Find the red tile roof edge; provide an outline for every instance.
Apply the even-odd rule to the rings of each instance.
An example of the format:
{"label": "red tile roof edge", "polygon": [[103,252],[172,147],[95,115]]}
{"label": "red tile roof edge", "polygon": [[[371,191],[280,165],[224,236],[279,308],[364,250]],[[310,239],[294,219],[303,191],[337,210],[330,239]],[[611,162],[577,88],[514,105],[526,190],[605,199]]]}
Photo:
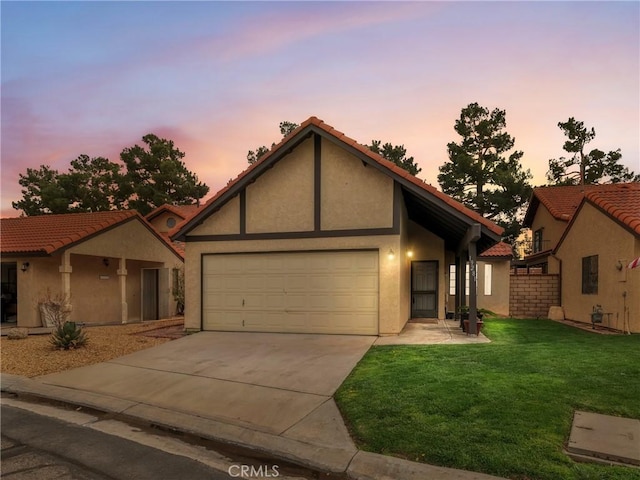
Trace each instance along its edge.
{"label": "red tile roof edge", "polygon": [[[569,222],[580,204],[583,197],[587,194],[594,192],[615,190],[622,185],[629,185],[634,183],[615,183],[611,184],[579,185],[552,185],[536,187],[533,189],[532,200],[532,205],[534,198],[543,205],[555,219],[560,221]],[[550,197],[557,195],[558,193],[563,194],[564,198],[575,198],[576,203],[569,213],[565,208],[564,212],[557,204],[558,202]],[[527,217],[529,216],[527,211]]]}
{"label": "red tile roof edge", "polygon": [[[596,190],[586,193],[585,199],[615,220],[624,225],[640,236],[640,183],[626,183],[624,184],[614,184],[617,188],[608,190],[605,192]],[[635,192],[633,205],[628,208],[624,208],[621,204],[622,200],[621,196],[627,196],[631,192]],[[607,194],[616,191],[621,194],[619,198],[611,200]],[[633,212],[636,207],[638,210]]]}
{"label": "red tile roof edge", "polygon": [[1,223],[10,222],[34,222],[41,218],[47,219],[67,217],[71,215],[92,215],[97,213],[101,216],[111,215],[113,218],[98,222],[97,225],[89,225],[83,228],[79,228],[77,232],[51,240],[51,243],[45,243],[39,248],[7,250],[0,244],[0,251],[4,254],[15,253],[38,252],[43,253],[48,255],[61,248],[91,236],[100,231],[123,222],[139,214],[132,210],[130,211],[113,211],[64,214],[49,214],[41,216],[13,217],[0,219]]}
{"label": "red tile roof edge", "polygon": [[511,245],[505,242],[499,242],[485,250],[477,256],[480,258],[513,258],[513,250]]}
{"label": "red tile roof edge", "polygon": [[[504,232],[503,228],[460,203],[424,181],[419,179],[405,170],[351,138],[342,133],[315,116],[311,116],[285,137],[258,160],[252,164],[232,180],[205,203],[204,207],[190,218],[194,218],[197,214],[216,201],[232,187],[239,182],[258,166],[265,162],[285,144],[309,126],[314,126],[356,149],[385,168],[431,194],[468,217],[482,224],[496,235],[500,235]],[[177,227],[170,232],[172,238],[182,229]],[[180,227],[186,225],[186,220]]]}
{"label": "red tile roof edge", "polygon": [[84,215],[103,216],[109,215],[113,218],[97,222],[97,224],[79,228],[76,232],[53,239],[48,243],[44,243],[40,248],[12,248],[6,250],[0,241],[0,252],[4,255],[39,254],[50,255],[63,248],[68,247],[86,240],[107,230],[136,219],[136,218],[171,250],[176,255],[183,260],[184,256],[171,242],[161,236],[147,220],[135,210],[115,210],[111,211],[61,214],[53,214],[41,216],[4,218],[0,220],[0,224],[6,222],[22,222],[35,221],[40,217],[45,217],[48,219]]}

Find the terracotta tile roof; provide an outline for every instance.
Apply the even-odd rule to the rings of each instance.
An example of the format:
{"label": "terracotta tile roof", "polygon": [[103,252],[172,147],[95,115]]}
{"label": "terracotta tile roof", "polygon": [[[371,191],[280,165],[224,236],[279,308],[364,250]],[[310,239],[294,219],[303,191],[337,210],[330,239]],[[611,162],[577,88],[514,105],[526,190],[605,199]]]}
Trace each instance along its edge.
{"label": "terracotta tile roof", "polygon": [[532,200],[525,216],[525,226],[531,226],[536,211],[539,204],[544,205],[551,215],[556,219],[562,221],[569,222],[581,203],[585,193],[596,191],[616,191],[619,184],[605,184],[601,185],[551,186],[538,187],[534,188]]}
{"label": "terracotta tile roof", "polygon": [[157,216],[164,212],[170,212],[174,214],[184,220],[189,218],[201,207],[195,204],[189,205],[177,205],[163,204],[155,209],[144,217],[148,220],[151,220]]}
{"label": "terracotta tile roof", "polygon": [[[392,172],[439,199],[466,216],[483,225],[490,231],[497,235],[501,235],[504,229],[493,222],[485,218],[437,189],[381,156],[373,152],[367,147],[357,142],[313,115],[306,120],[296,129],[284,138],[256,162],[252,164],[206,202],[203,209],[215,202],[234,186],[260,165],[267,161],[273,155],[286,143],[307,127],[314,126],[357,150],[389,171]],[[179,232],[181,228],[175,228],[170,232],[172,236]]]}
{"label": "terracotta tile roof", "polygon": [[486,258],[491,257],[495,258],[500,257],[504,257],[513,258],[513,252],[512,247],[510,244],[503,242],[498,242],[498,243],[489,248],[481,253],[478,257],[482,257]]}
{"label": "terracotta tile roof", "polygon": [[171,243],[162,238],[144,218],[135,211],[114,211],[52,215],[42,215],[36,216],[0,219],[0,252],[4,255],[49,255],[61,249],[82,241],[120,224],[136,219],[141,222],[173,251],[182,258],[183,256]]}
{"label": "terracotta tile roof", "polygon": [[166,242],[172,244],[173,248],[184,258],[185,252],[185,243],[181,241],[176,241],[172,240],[170,236],[170,232],[158,232],[163,238]]}
{"label": "terracotta tile roof", "polygon": [[624,225],[640,236],[640,183],[609,184],[606,189],[597,189],[587,192],[585,196],[586,200],[602,210],[611,217]]}

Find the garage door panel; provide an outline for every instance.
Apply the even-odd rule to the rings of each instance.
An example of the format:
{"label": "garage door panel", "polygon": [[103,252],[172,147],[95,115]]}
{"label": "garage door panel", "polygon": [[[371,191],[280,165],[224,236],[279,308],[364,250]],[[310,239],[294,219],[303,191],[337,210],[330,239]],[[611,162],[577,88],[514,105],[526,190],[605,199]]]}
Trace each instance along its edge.
{"label": "garage door panel", "polygon": [[212,255],[205,256],[203,260],[203,329],[226,330],[310,333],[378,334],[378,253],[373,251],[341,251],[337,252],[312,252]]}
{"label": "garage door panel", "polygon": [[226,330],[237,331],[242,329],[243,313],[238,311],[224,310],[204,310],[204,313],[211,323],[216,325],[218,330]]}

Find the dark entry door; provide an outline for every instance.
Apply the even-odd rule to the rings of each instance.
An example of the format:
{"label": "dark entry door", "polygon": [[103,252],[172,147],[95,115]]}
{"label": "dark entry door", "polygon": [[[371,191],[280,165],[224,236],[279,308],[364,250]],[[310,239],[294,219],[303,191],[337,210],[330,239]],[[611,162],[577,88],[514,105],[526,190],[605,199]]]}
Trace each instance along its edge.
{"label": "dark entry door", "polygon": [[412,264],[412,280],[411,284],[412,294],[412,305],[411,312],[412,318],[437,318],[438,314],[437,296],[438,288],[438,261],[414,261]]}
{"label": "dark entry door", "polygon": [[158,320],[158,269],[143,269],[142,272],[143,275],[142,280],[142,320]]}

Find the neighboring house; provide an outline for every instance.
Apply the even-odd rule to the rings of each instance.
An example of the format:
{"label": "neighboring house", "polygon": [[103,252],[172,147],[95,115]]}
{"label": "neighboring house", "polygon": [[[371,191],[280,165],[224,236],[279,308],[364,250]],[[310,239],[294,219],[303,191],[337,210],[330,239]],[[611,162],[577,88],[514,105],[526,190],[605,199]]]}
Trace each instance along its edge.
{"label": "neighboring house", "polygon": [[513,251],[512,246],[504,242],[500,242],[479,255],[478,270],[478,307],[497,313],[508,317],[509,311],[510,281],[511,262],[513,258]]}
{"label": "neighboring house", "polygon": [[[509,316],[510,275],[511,263],[513,256],[512,246],[504,242],[500,242],[478,255],[477,270],[477,307],[505,316]],[[456,287],[455,280],[456,264],[450,264],[447,276],[449,287],[447,299],[447,317],[452,318],[454,314],[456,301],[455,292]],[[469,263],[465,270],[465,294],[469,296]]]}
{"label": "neighboring house", "polygon": [[174,315],[175,306],[171,290],[171,270],[183,265],[183,258],[173,245],[159,234],[144,218],[134,211],[109,211],[104,212],[52,215],[0,219],[1,238],[3,306],[9,315],[17,315],[17,325],[21,327],[34,327],[42,325],[37,303],[47,294],[68,296],[72,305],[71,320],[86,323],[122,323],[161,318]]}
{"label": "neighboring house", "polygon": [[523,226],[528,227],[532,233],[532,245],[531,254],[524,257],[524,264],[530,268],[542,269],[542,273],[560,273],[560,264],[554,254],[556,248],[569,223],[583,200],[585,192],[617,190],[616,184],[608,184],[604,185],[548,186],[534,188],[531,200],[524,218]]}
{"label": "neighboring house", "polygon": [[192,216],[200,207],[197,205],[173,205],[165,204],[158,207],[148,214],[145,217],[159,233],[166,234],[177,227],[188,218]]}
{"label": "neighboring house", "polygon": [[[179,228],[185,220],[195,214],[200,207],[199,205],[175,205],[163,204],[145,216],[146,220],[163,236],[170,242],[170,232]],[[184,258],[184,242],[176,241],[172,241],[173,245],[180,253]]]}
{"label": "neighboring house", "polygon": [[603,325],[620,330],[640,333],[640,269],[631,270],[625,267],[634,259],[640,257],[640,182],[599,186],[605,188],[588,188],[553,252],[560,264],[562,305],[566,318],[591,324],[591,317],[594,307],[600,305],[604,314]]}
{"label": "neighboring house", "polygon": [[[185,327],[190,330],[214,330],[385,335],[399,333],[410,318],[444,318],[447,307],[449,265],[456,263],[460,272],[469,257],[475,266],[478,254],[499,242],[503,229],[312,116],[259,160],[221,190],[171,236],[186,243],[186,306]],[[474,284],[477,275],[470,275],[469,307],[476,309]],[[455,274],[458,291],[464,292],[465,275]],[[466,303],[464,294],[459,294],[458,304]]]}

